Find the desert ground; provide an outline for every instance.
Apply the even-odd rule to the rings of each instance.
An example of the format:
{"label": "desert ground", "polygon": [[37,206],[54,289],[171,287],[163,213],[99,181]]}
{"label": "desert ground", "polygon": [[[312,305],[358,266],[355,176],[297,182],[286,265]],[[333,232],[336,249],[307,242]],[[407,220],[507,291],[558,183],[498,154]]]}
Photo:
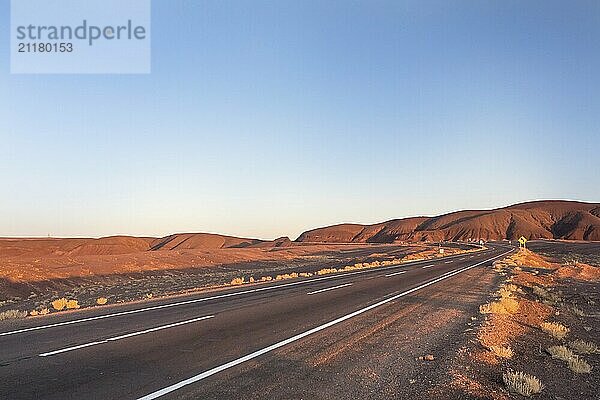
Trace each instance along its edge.
{"label": "desert ground", "polygon": [[[81,243],[62,243],[58,240],[29,240],[25,243],[7,239],[0,242],[6,249],[11,243],[13,255],[0,255],[0,313],[10,311],[37,315],[57,311],[51,302],[59,299],[74,300],[77,308],[146,300],[152,298],[177,295],[205,290],[224,288],[244,282],[287,279],[296,274],[320,274],[356,264],[387,263],[413,260],[417,258],[439,256],[438,246],[433,244],[306,244],[280,246],[209,248],[204,242],[202,248],[176,249],[128,252],[124,254],[89,254],[92,249],[95,253],[108,251],[86,245],[86,254],[81,255]],[[473,246],[445,244],[445,256],[471,249]],[[115,252],[115,245],[122,251],[124,239],[117,241],[113,239],[111,252]],[[65,246],[70,247],[78,245],[70,254],[63,254]]]}
{"label": "desert ground", "polygon": [[[10,257],[13,273],[24,275],[21,282],[11,283],[13,290],[39,290],[36,296],[7,299],[3,310],[29,310],[26,318],[0,321],[0,343],[5,350],[0,361],[5,380],[0,386],[0,393],[10,398],[76,398],[86,393],[93,397],[143,398],[143,394],[176,399],[302,398],[311,399],[520,399],[525,395],[542,399],[597,399],[599,357],[598,350],[600,262],[600,245],[596,242],[542,240],[528,242],[528,250],[519,250],[505,242],[489,243],[484,250],[468,245],[445,245],[445,254],[440,256],[437,244],[310,244],[247,248],[169,250],[168,254],[140,252],[116,256],[72,255],[72,267],[61,270],[62,278],[45,281],[25,281],[29,258],[19,255]],[[201,256],[206,264],[180,269],[175,261]],[[118,272],[120,258],[137,259],[130,272]],[[112,274],[81,274],[81,262],[105,272],[113,270]],[[147,262],[157,255],[174,261],[162,265]],[[291,338],[293,344],[262,351]],[[56,311],[53,302],[65,298],[64,307]],[[74,383],[67,385],[59,382],[66,373]],[[177,385],[191,379],[203,379],[183,387]],[[238,256],[238,263],[217,262]],[[80,310],[66,306],[75,299]],[[295,335],[305,331],[308,336],[298,340]],[[49,366],[61,364],[60,371]],[[45,307],[50,315],[40,315]]]}

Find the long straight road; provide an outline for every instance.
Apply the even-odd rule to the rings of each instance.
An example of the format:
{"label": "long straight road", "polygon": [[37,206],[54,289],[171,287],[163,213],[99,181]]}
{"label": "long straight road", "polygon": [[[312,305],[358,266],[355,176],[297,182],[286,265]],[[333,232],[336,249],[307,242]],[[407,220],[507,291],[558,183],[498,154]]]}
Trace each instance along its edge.
{"label": "long straight road", "polygon": [[[431,290],[442,283],[463,280],[465,273],[475,268],[489,267],[493,261],[512,251],[508,246],[490,245],[487,250],[431,260],[323,276],[253,285],[149,302],[86,310],[21,321],[17,324],[0,324],[0,399],[141,399],[214,398],[203,392],[203,385],[218,386],[221,377],[238,373],[248,364],[257,365],[273,363],[272,355],[280,350],[292,351],[306,340],[327,336],[333,327],[343,328],[400,299],[418,296],[424,288]],[[231,398],[244,398],[243,392]]]}

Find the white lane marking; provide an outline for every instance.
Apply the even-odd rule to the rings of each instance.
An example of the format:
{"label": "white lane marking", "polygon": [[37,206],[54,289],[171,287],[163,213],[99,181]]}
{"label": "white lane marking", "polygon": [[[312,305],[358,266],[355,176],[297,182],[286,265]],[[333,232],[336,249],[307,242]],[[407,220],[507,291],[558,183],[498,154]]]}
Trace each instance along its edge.
{"label": "white lane marking", "polygon": [[346,283],[348,284],[344,284],[332,287],[322,289],[306,293],[308,294],[306,295],[311,295],[319,293],[336,289],[344,287],[350,286],[353,284],[351,283]]}
{"label": "white lane marking", "polygon": [[78,345],[57,350],[49,352],[38,354],[38,356],[43,357],[51,356],[71,351],[96,345],[103,344],[110,342],[153,332],[173,327],[179,326],[212,318],[215,316],[210,314],[209,316],[205,316],[188,320],[170,324],[148,329],[140,331],[113,337],[103,340],[91,342],[84,344]]}
{"label": "white lane marking", "polygon": [[458,269],[453,271],[449,274],[443,274],[442,276],[411,289],[385,299],[371,305],[348,314],[304,332],[261,349],[201,373],[179,382],[161,389],[139,398],[136,400],[152,400],[158,398],[223,371],[270,352],[291,343],[347,320],[390,302],[455,275],[503,256],[513,251],[509,251],[484,261],[475,264],[471,266]]}
{"label": "white lane marking", "polygon": [[452,262],[452,261],[446,261],[445,264],[453,263]]}
{"label": "white lane marking", "polygon": [[397,275],[406,273],[408,271],[402,271],[398,272],[385,275],[385,277],[389,277]]}
{"label": "white lane marking", "polygon": [[267,287],[253,289],[196,299],[161,305],[148,307],[127,311],[114,313],[91,317],[68,321],[38,326],[14,330],[0,333],[0,336],[4,336],[68,325],[75,324],[97,320],[132,314],[184,305],[213,300],[274,289],[291,286],[306,284],[318,281],[339,278],[352,275],[398,268],[416,265],[428,261],[423,259],[420,261],[410,262],[403,264],[351,272],[335,275],[316,278]]}
{"label": "white lane marking", "polygon": [[435,265],[426,265],[428,266],[423,266],[422,269],[425,269],[433,267]]}

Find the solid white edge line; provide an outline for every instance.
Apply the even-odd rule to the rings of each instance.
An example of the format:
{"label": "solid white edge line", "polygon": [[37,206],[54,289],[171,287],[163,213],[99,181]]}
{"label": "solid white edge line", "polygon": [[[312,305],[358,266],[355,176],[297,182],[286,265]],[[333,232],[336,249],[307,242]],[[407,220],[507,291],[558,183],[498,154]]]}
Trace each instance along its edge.
{"label": "solid white edge line", "polygon": [[49,352],[38,354],[38,356],[43,357],[51,356],[96,345],[103,344],[131,337],[149,333],[169,328],[213,318],[215,315],[208,315],[210,316],[205,316],[188,320],[170,324],[135,332],[114,337],[98,341],[95,341],[84,344],[78,345],[57,350]]}
{"label": "solid white edge line", "polygon": [[[50,324],[20,329],[0,333],[0,336],[5,336],[56,327],[75,324],[97,320],[149,311],[173,307],[224,298],[286,287],[291,286],[311,283],[317,281],[340,278],[352,275],[398,268],[414,266],[432,260],[420,260],[386,267],[372,268],[351,272],[336,275],[328,276],[284,284],[259,288],[218,295],[202,298],[154,306],[114,313]],[[456,257],[459,255],[447,256],[450,257]]]}
{"label": "solid white edge line", "polygon": [[385,277],[389,277],[397,275],[406,273],[408,271],[401,271],[397,272],[385,275]]}
{"label": "solid white edge line", "polygon": [[351,283],[348,283],[344,284],[332,287],[322,289],[306,293],[308,294],[306,295],[311,295],[315,294],[332,290],[344,287],[350,286],[353,284]]}
{"label": "solid white edge line", "polygon": [[434,267],[433,263],[432,265],[423,266],[422,269],[426,269],[429,268]]}
{"label": "solid white edge line", "polygon": [[320,331],[359,315],[404,296],[436,283],[480,265],[486,263],[510,253],[512,249],[497,256],[470,266],[455,270],[448,274],[445,274],[435,279],[403,292],[341,317],[289,338],[231,361],[174,384],[139,398],[136,400],[152,400],[163,396],[186,386],[194,383],[225,370],[255,358]]}

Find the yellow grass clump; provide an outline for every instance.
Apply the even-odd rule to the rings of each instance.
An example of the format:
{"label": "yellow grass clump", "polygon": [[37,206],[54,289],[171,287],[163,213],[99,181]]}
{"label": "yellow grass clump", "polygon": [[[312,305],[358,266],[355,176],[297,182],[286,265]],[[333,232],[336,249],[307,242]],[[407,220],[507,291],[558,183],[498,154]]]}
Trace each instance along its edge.
{"label": "yellow grass clump", "polygon": [[67,309],[76,309],[80,308],[80,305],[79,305],[77,300],[71,299],[73,300],[68,300],[66,306]]}
{"label": "yellow grass clump", "polygon": [[13,310],[6,310],[8,311],[0,312],[0,321],[4,320],[25,318],[26,317],[28,313],[27,311]]}
{"label": "yellow grass clump", "polygon": [[275,278],[275,280],[284,280],[297,278],[299,275],[298,273],[294,272],[287,274],[277,275]]}
{"label": "yellow grass clump", "polygon": [[503,346],[497,345],[499,346],[490,346],[490,349],[496,356],[507,359],[512,358],[513,354],[514,354],[512,350],[509,346]]}
{"label": "yellow grass clump", "polygon": [[325,268],[316,272],[318,276],[319,275],[322,275],[334,273],[335,273],[339,271],[335,268]]}
{"label": "yellow grass clump", "polygon": [[557,339],[562,339],[567,336],[570,330],[565,326],[559,323],[549,322],[545,322],[540,325],[542,330]]}
{"label": "yellow grass clump", "polygon": [[67,306],[68,300],[65,298],[59,298],[61,299],[54,300],[51,304],[54,309],[58,311],[60,311],[66,308]]}
{"label": "yellow grass clump", "polygon": [[107,304],[108,300],[107,298],[103,297],[99,297],[96,301],[97,305],[103,305]]}
{"label": "yellow grass clump", "polygon": [[570,360],[575,357],[574,353],[568,348],[563,345],[559,345],[561,346],[552,346],[548,348],[547,347],[547,351],[552,357],[553,358],[568,362]]}
{"label": "yellow grass clump", "polygon": [[578,353],[583,354],[595,354],[600,353],[600,349],[595,343],[591,342],[587,342],[580,339],[578,339],[569,343],[568,346],[572,349]]}
{"label": "yellow grass clump", "polygon": [[578,357],[574,357],[568,360],[568,366],[573,372],[578,373],[590,373],[592,368],[589,363],[588,363],[582,358]]}
{"label": "yellow grass clump", "polygon": [[519,307],[518,301],[512,298],[508,297],[503,297],[498,301],[486,304],[480,306],[480,314],[515,314]]}
{"label": "yellow grass clump", "polygon": [[244,284],[244,279],[243,277],[239,277],[231,280],[230,284],[233,285],[240,285]]}
{"label": "yellow grass clump", "polygon": [[540,393],[543,389],[543,385],[537,377],[521,372],[515,372],[509,371],[503,374],[503,380],[508,390],[515,393],[528,397],[534,394]]}

